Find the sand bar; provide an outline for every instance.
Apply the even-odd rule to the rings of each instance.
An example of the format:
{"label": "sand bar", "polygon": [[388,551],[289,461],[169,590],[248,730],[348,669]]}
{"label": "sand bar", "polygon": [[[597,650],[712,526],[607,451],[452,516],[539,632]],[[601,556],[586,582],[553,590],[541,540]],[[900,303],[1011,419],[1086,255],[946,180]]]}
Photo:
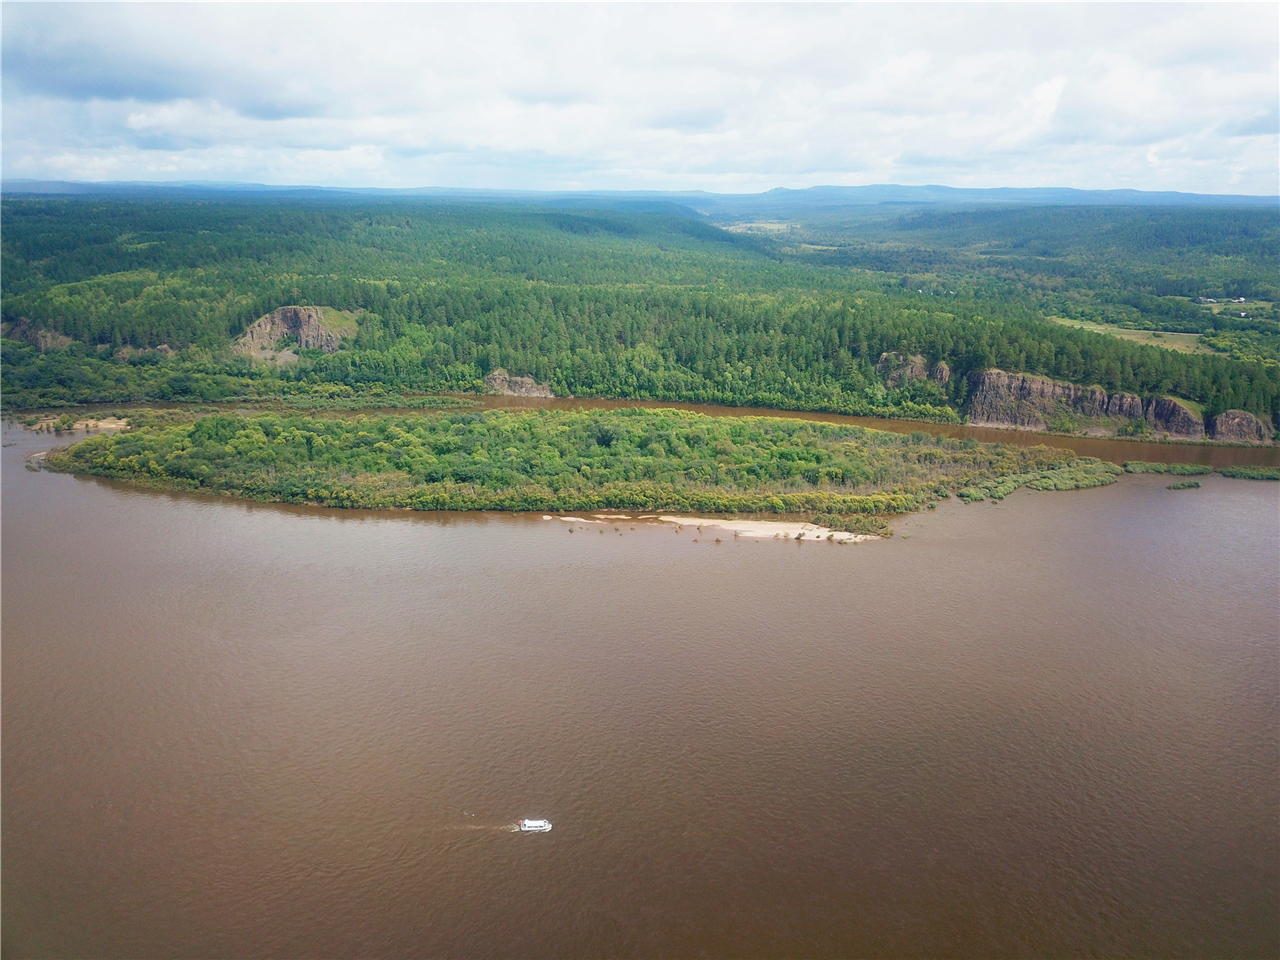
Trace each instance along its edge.
{"label": "sand bar", "polygon": [[874,535],[834,531],[829,528],[804,521],[744,520],[666,515],[647,515],[631,518],[624,515],[600,513],[592,515],[591,519],[578,516],[542,515],[542,519],[584,524],[603,524],[622,519],[653,520],[674,525],[678,528],[689,527],[698,529],[707,528],[724,532],[736,538],[777,539],[850,543],[881,539]]}
{"label": "sand bar", "polygon": [[115,417],[109,417],[83,419],[76,422],[75,429],[96,430],[123,430],[129,427],[127,420]]}
{"label": "sand bar", "polygon": [[[111,416],[106,417],[79,419],[72,425],[72,429],[89,431],[104,430],[123,430],[129,427],[127,420]],[[40,418],[36,423],[23,426],[27,429],[52,433],[61,418],[47,415]]]}
{"label": "sand bar", "polygon": [[662,522],[694,527],[709,527],[727,531],[738,537],[798,540],[829,540],[842,543],[881,539],[876,536],[835,531],[820,525],[799,521],[748,520],[669,516],[664,515],[657,518]]}

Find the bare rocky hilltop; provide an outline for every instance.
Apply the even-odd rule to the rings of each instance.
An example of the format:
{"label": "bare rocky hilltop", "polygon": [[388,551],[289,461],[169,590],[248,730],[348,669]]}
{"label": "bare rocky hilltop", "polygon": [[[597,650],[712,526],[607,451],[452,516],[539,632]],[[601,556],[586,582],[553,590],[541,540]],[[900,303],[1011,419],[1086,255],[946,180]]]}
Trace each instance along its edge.
{"label": "bare rocky hilltop", "polygon": [[499,368],[488,374],[483,380],[486,391],[492,394],[510,396],[552,398],[556,396],[549,386],[537,383],[531,376],[512,376],[504,369]]}
{"label": "bare rocky hilltop", "polygon": [[336,352],[344,335],[353,333],[354,320],[338,311],[321,307],[291,305],[278,308],[254,322],[237,341],[233,348],[238,353],[258,359],[281,363],[295,362],[298,356],[291,350],[279,348],[280,341],[290,337],[296,338],[296,346],[301,349],[316,349],[328,353]]}

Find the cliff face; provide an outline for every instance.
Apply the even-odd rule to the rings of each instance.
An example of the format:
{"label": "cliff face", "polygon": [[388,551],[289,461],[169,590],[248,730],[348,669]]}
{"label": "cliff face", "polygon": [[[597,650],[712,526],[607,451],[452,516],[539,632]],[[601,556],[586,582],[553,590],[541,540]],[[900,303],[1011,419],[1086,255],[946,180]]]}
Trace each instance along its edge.
{"label": "cliff face", "polygon": [[876,372],[884,378],[888,387],[893,388],[914,380],[930,379],[945,387],[952,377],[950,368],[944,361],[940,361],[929,367],[926,358],[920,355],[908,355],[892,352],[884,352],[880,357],[876,365]]}
{"label": "cliff face", "polygon": [[891,352],[884,352],[880,357],[876,365],[876,372],[885,379],[887,387],[896,388],[905,382],[924,379],[928,374],[927,360],[921,355],[907,355]]}
{"label": "cliff face", "polygon": [[966,411],[972,424],[992,426],[1014,426],[1032,430],[1045,430],[1050,422],[1063,415],[1097,421],[1100,425],[1109,420],[1119,421],[1146,420],[1153,430],[1181,439],[1203,439],[1204,423],[1196,413],[1172,398],[1154,398],[1144,402],[1138,396],[1123,392],[1109,393],[1099,387],[1084,387],[1025,374],[1013,374],[998,370],[985,370],[972,375]]}
{"label": "cliff face", "polygon": [[1146,403],[1146,418],[1153,430],[1167,432],[1170,437],[1199,440],[1205,437],[1205,428],[1201,417],[1172,398],[1154,398]]}
{"label": "cliff face", "polygon": [[35,347],[41,354],[51,349],[58,349],[68,346],[73,342],[72,338],[60,333],[41,328],[25,318],[0,324],[0,332],[7,338],[24,341]]}
{"label": "cliff face", "polygon": [[263,356],[274,352],[280,339],[289,335],[295,335],[301,349],[317,349],[327,353],[335,353],[341,341],[340,336],[326,327],[320,310],[314,307],[298,306],[285,306],[265,315],[249,327],[237,342],[235,349],[239,352],[255,356]]}
{"label": "cliff face", "polygon": [[550,398],[555,396],[550,387],[536,382],[532,377],[512,377],[503,369],[496,369],[484,378],[484,386],[489,393],[501,395],[531,397],[541,397]]}
{"label": "cliff face", "polygon": [[1252,414],[1242,410],[1230,410],[1210,419],[1208,425],[1210,436],[1215,440],[1234,442],[1267,442],[1271,440],[1273,432],[1270,426]]}

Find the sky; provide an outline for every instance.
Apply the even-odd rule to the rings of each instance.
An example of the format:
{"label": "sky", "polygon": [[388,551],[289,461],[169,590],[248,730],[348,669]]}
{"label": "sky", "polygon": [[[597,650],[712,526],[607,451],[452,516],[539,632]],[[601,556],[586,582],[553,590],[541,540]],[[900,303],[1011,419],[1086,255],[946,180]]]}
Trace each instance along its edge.
{"label": "sky", "polygon": [[1276,195],[1280,188],[1280,3],[1249,4],[467,4],[5,3],[0,7],[3,177],[100,181],[214,181],[378,187],[450,187],[531,190],[701,190],[741,194],[783,187],[887,183],[990,187],[1080,187]]}

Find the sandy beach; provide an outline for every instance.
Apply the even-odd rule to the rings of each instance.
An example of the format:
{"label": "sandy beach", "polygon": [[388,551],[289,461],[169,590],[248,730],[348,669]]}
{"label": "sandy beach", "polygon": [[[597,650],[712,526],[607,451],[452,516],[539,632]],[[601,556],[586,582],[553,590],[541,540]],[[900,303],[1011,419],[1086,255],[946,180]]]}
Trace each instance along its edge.
{"label": "sandy beach", "polygon": [[794,520],[735,520],[718,518],[681,517],[664,515],[657,518],[662,522],[675,524],[679,527],[692,527],[700,531],[705,528],[727,531],[735,537],[798,540],[827,540],[843,543],[881,539],[877,536],[836,531],[812,523]]}
{"label": "sandy beach", "polygon": [[634,517],[628,514],[600,513],[587,518],[575,516],[559,516],[543,515],[544,520],[554,519],[574,523],[604,523],[623,520],[652,521],[675,525],[678,531],[688,527],[697,531],[722,531],[736,538],[782,539],[850,543],[881,539],[877,536],[836,531],[812,523],[796,520],[740,520],[721,518],[689,517],[645,514]]}
{"label": "sandy beach", "polygon": [[[107,416],[98,418],[85,418],[77,420],[70,428],[74,430],[96,431],[103,430],[123,430],[129,427],[127,420],[113,416]],[[41,416],[34,424],[24,424],[24,428],[36,431],[54,432],[60,418],[52,415]]]}
{"label": "sandy beach", "polygon": [[74,428],[78,430],[123,430],[129,427],[127,420],[112,416],[107,417],[83,419],[76,422]]}

